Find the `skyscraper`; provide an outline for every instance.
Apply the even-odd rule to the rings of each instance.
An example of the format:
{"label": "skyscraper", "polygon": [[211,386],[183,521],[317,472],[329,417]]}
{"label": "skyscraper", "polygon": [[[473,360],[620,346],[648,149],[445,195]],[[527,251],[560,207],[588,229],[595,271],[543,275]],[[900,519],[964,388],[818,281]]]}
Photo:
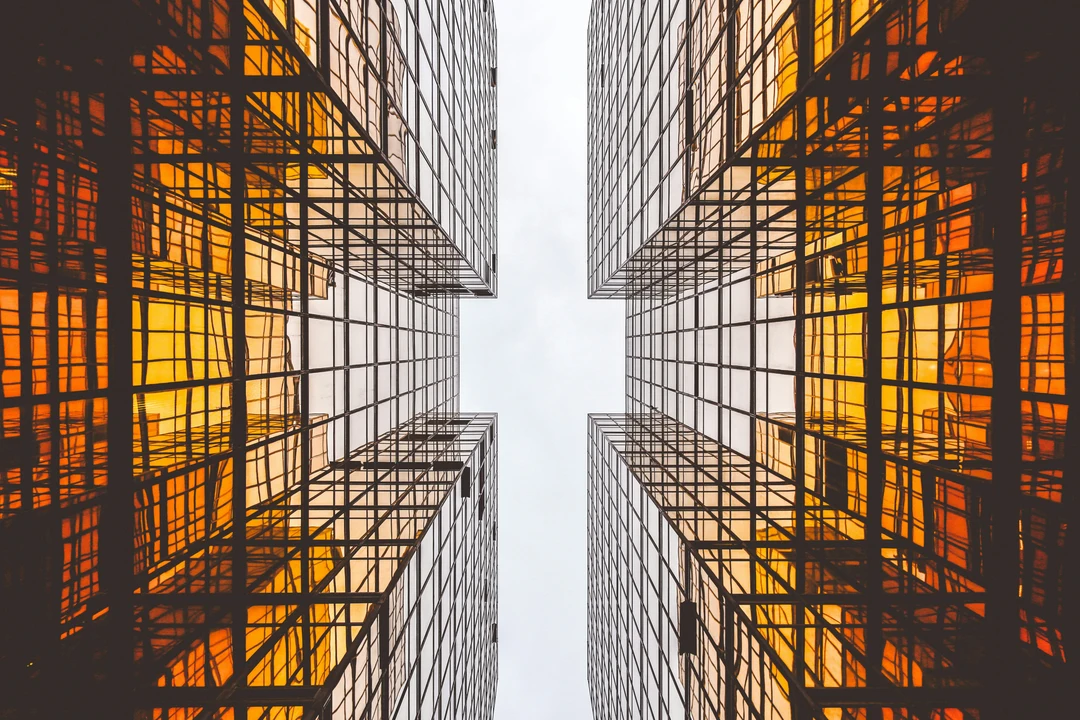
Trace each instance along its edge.
{"label": "skyscraper", "polygon": [[495,21],[489,2],[406,3],[395,0],[119,0],[73,3],[33,2],[0,29],[0,333],[0,718],[491,718],[496,688],[496,588],[497,434],[495,416],[459,413],[458,299],[496,294]]}
{"label": "skyscraper", "polygon": [[1069,409],[1079,386],[1073,329],[1077,316],[1077,242],[1067,239],[1066,148],[1074,145],[1075,53],[1060,31],[1065,19],[1054,3],[1002,4],[981,0],[760,0],[652,2],[594,0],[589,30],[589,293],[626,302],[626,413],[589,419],[589,678],[595,718],[964,719],[1047,717],[1073,692],[1077,582],[1075,468],[1080,441]]}

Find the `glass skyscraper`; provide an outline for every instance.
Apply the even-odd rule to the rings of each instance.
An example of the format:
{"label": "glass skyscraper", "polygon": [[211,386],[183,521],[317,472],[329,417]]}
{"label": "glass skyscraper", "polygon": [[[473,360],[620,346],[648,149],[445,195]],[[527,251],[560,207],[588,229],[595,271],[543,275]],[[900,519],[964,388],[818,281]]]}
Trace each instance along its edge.
{"label": "glass skyscraper", "polygon": [[1076,144],[1066,113],[1074,109],[1075,57],[1060,28],[1068,22],[1054,3],[1004,4],[981,0],[593,0],[589,34],[589,290],[591,297],[621,299],[626,305],[626,406],[624,414],[592,416],[589,428],[589,680],[595,718],[962,720],[1053,716],[1076,682],[1066,663],[1077,602],[1075,553],[1077,426],[1069,411],[1076,394],[1077,241],[1067,239],[1067,148]]}
{"label": "glass skyscraper", "polygon": [[458,411],[458,306],[461,298],[496,294],[496,30],[491,3],[382,0],[109,0],[91,3],[41,1],[24,5],[0,30],[0,476],[0,718],[129,717],[153,719],[492,718],[496,684],[497,418]]}

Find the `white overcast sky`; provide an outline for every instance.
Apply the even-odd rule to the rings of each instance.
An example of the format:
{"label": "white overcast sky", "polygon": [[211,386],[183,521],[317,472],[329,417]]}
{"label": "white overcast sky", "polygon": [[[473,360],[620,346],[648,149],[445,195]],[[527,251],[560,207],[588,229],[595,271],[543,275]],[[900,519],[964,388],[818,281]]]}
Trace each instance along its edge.
{"label": "white overcast sky", "polygon": [[496,0],[498,35],[499,157],[498,299],[462,301],[461,348],[462,410],[499,412],[499,683],[496,720],[590,719],[586,669],[586,416],[590,412],[618,412],[623,408],[624,320],[622,301],[586,300],[586,35],[589,0]]}

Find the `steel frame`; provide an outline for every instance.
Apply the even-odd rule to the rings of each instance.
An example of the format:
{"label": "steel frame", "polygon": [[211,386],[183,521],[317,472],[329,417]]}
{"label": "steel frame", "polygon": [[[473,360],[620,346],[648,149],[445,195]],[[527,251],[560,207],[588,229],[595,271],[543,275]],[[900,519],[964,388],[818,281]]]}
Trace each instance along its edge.
{"label": "steel frame", "polygon": [[[491,717],[496,683],[496,417],[458,412],[458,298],[495,296],[495,26],[489,4],[318,0],[111,0],[91,5],[37,2],[28,21],[0,30],[6,74],[0,106],[0,443],[0,575],[5,620],[0,628],[0,716],[55,717],[93,709],[105,718]],[[463,475],[476,487],[464,498]]]}
{"label": "steel frame", "polygon": [[[1078,383],[1069,330],[1078,309],[1066,219],[1070,100],[1057,84],[1077,67],[1051,5],[1011,10],[1007,33],[995,2],[869,1],[736,2],[594,2],[590,33],[590,295],[627,302],[627,415],[593,417],[590,470],[590,677],[596,717],[652,717],[662,702],[672,717],[973,718],[1040,716],[1068,698],[1074,554],[1066,529],[1076,518],[1069,478],[1074,425],[1067,412]],[[682,601],[694,601],[700,629],[696,651],[672,659],[671,636],[611,635],[611,623],[634,628],[639,611],[677,639]],[[646,523],[650,502],[678,537],[664,570],[626,553],[649,538],[657,553],[666,532]],[[654,583],[627,588],[618,579],[634,572]],[[671,675],[675,684],[627,682]]]}

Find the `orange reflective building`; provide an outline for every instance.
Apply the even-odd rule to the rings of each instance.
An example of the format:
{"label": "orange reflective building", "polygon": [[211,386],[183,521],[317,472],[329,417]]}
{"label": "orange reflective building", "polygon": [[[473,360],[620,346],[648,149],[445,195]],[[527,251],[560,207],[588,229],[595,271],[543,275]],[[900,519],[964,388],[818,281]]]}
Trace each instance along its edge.
{"label": "orange reflective building", "polygon": [[99,4],[40,2],[0,32],[4,67],[0,109],[0,717],[281,718],[491,717],[496,684],[496,419],[458,412],[458,297],[495,295],[494,14],[478,1],[451,18],[448,7],[373,0],[111,0]]}
{"label": "orange reflective building", "polygon": [[1079,385],[1071,335],[1077,309],[1074,253],[1065,235],[1069,91],[1074,65],[1052,3],[1007,10],[987,1],[743,0],[739,2],[598,2],[590,29],[590,294],[625,299],[627,307],[627,415],[593,417],[590,433],[590,684],[597,718],[984,718],[1047,717],[1072,694],[1067,663],[1075,606],[1068,525],[1075,516],[1069,459],[1078,443],[1068,423],[1070,400]]}

